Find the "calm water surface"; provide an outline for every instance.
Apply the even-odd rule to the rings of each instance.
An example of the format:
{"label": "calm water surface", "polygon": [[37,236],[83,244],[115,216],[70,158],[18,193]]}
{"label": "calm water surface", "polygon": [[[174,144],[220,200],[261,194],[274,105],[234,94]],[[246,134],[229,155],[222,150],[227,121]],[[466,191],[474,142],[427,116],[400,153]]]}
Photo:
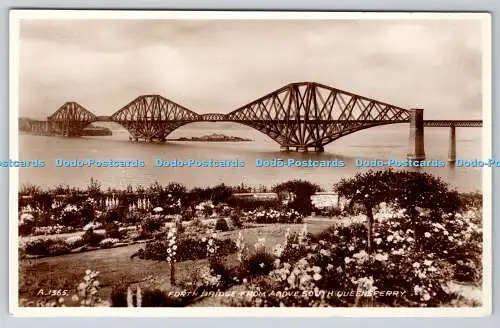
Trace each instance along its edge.
{"label": "calm water surface", "polygon": [[[393,125],[368,129],[342,138],[326,146],[324,153],[283,153],[279,151],[279,145],[268,137],[253,129],[235,123],[210,123],[206,122],[187,125],[173,132],[168,138],[201,136],[214,133],[253,139],[253,142],[185,142],[171,141],[164,144],[135,143],[128,141],[128,132],[119,126],[111,123],[105,125],[113,130],[113,136],[101,137],[70,138],[27,135],[19,135],[20,159],[44,159],[48,165],[42,169],[26,168],[20,169],[20,184],[34,184],[46,187],[62,184],[84,187],[88,185],[91,177],[100,181],[104,187],[124,188],[128,185],[148,185],[156,181],[165,184],[174,181],[184,184],[189,188],[197,186],[208,186],[220,183],[235,185],[243,183],[253,185],[271,185],[294,178],[306,179],[319,184],[328,189],[341,178],[351,176],[363,169],[355,168],[355,158],[387,160],[389,158],[404,159],[408,148],[408,125]],[[480,168],[447,168],[430,168],[426,170],[440,176],[461,191],[481,191],[482,175]],[[263,168],[254,166],[256,159],[282,158],[332,160],[337,159],[345,161],[346,166],[341,168]],[[173,159],[218,160],[226,159],[243,160],[247,165],[243,168],[155,168],[153,162],[157,159],[169,160]],[[457,128],[457,158],[468,159],[482,159],[481,144],[481,128]],[[142,168],[55,168],[55,159],[74,160],[83,159],[110,160],[143,160],[146,166]],[[447,159],[448,147],[448,128],[425,128],[425,142],[427,159]]]}

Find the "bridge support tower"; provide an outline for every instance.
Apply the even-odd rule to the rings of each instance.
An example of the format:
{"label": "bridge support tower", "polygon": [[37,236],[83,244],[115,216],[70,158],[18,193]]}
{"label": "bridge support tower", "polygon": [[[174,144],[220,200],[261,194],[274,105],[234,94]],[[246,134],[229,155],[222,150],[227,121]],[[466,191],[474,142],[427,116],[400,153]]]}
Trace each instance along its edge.
{"label": "bridge support tower", "polygon": [[421,160],[425,159],[424,131],[423,109],[411,109],[410,124],[409,151],[406,158],[413,160]]}
{"label": "bridge support tower", "polygon": [[453,124],[450,126],[449,143],[448,162],[453,163],[456,161],[456,128],[454,124]]}

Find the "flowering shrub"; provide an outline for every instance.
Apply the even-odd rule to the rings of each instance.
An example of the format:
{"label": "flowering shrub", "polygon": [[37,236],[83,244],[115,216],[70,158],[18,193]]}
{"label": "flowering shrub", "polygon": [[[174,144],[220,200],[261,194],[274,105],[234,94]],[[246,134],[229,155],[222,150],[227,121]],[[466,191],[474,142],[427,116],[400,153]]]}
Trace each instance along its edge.
{"label": "flowering shrub", "polygon": [[177,250],[177,246],[176,242],[177,238],[177,232],[176,228],[171,228],[168,233],[167,236],[167,249],[166,258],[167,262],[172,263],[176,261]]}
{"label": "flowering shrub", "polygon": [[[176,261],[180,262],[181,261],[194,260],[207,258],[209,251],[209,240],[211,239],[203,236],[189,237],[190,236],[181,235],[176,240]],[[165,261],[167,256],[169,247],[168,243],[164,240],[159,239],[146,244],[144,248],[139,251],[138,258],[161,261]],[[223,256],[236,252],[236,246],[233,240],[227,239],[223,239],[213,238],[214,241],[212,245],[216,246],[218,255]]]}
{"label": "flowering shrub", "polygon": [[95,306],[99,304],[106,306],[110,306],[108,302],[104,302],[99,298],[98,293],[100,288],[100,284],[97,278],[100,272],[87,269],[84,276],[83,281],[79,284],[77,288],[78,294],[73,296],[73,301],[80,301],[81,306]]}
{"label": "flowering shrub", "polygon": [[99,242],[99,245],[103,248],[107,248],[111,247],[120,241],[119,239],[115,238],[105,238]]}
{"label": "flowering shrub", "polygon": [[[332,290],[373,292],[378,290],[398,292],[398,296],[388,295],[371,296],[371,305],[375,300],[379,305],[420,307],[437,306],[449,302],[454,296],[447,287],[452,277],[458,274],[463,276],[466,270],[474,271],[480,267],[481,242],[478,214],[472,211],[451,216],[433,217],[428,213],[421,212],[424,242],[416,243],[412,222],[405,211],[394,205],[380,204],[374,216],[373,241],[372,250],[369,254],[366,237],[367,229],[365,225],[357,223],[331,228],[315,236],[308,234],[305,228],[297,234],[287,233],[284,245],[277,245],[274,251],[274,268],[265,279],[255,280],[246,285],[246,289],[257,293],[250,297],[246,296],[233,301],[240,306],[353,306],[363,303],[359,296],[349,294],[341,295],[324,292]],[[477,267],[471,263],[480,263]],[[468,278],[477,277],[477,273]]]}
{"label": "flowering shrub", "polygon": [[57,255],[66,254],[71,251],[71,247],[62,239],[40,238],[27,242],[24,247],[26,254],[31,255]]}
{"label": "flowering shrub", "polygon": [[250,222],[259,223],[301,223],[304,217],[298,212],[292,209],[282,211],[278,211],[274,209],[267,209],[269,210],[259,211],[256,210],[246,213],[246,220]]}
{"label": "flowering shrub", "polygon": [[75,231],[75,228],[71,226],[66,226],[58,224],[50,226],[35,227],[33,231],[32,235],[36,236],[39,235],[49,235],[66,233],[70,233]]}
{"label": "flowering shrub", "polygon": [[84,226],[82,230],[84,231],[100,229],[102,227],[102,223],[92,221],[94,222],[90,222]]}
{"label": "flowering shrub", "polygon": [[83,234],[83,238],[85,241],[85,243],[95,247],[98,246],[101,241],[106,237],[105,232],[106,231],[101,230],[93,231],[95,230],[89,229]]}
{"label": "flowering shrub", "polygon": [[107,223],[104,228],[105,230],[106,239],[107,238],[118,239],[122,239],[124,235],[124,233],[122,229],[121,231],[119,225],[115,222],[110,222],[112,223]]}
{"label": "flowering shrub", "polygon": [[85,243],[83,236],[71,236],[66,239],[65,242],[71,249],[83,246]]}
{"label": "flowering shrub", "polygon": [[237,258],[240,263],[247,259],[248,255],[248,248],[245,243],[241,231],[240,231],[238,235],[238,237],[236,243],[237,254]]}
{"label": "flowering shrub", "polygon": [[230,230],[229,226],[226,219],[224,218],[219,218],[216,222],[215,229],[219,231],[226,231]]}
{"label": "flowering shrub", "polygon": [[18,228],[19,234],[23,236],[31,234],[33,230],[34,226],[34,220],[35,222],[34,215],[30,212],[21,212],[19,216],[18,224]]}
{"label": "flowering shrub", "polygon": [[141,223],[141,230],[147,233],[151,234],[157,231],[159,231],[165,226],[165,222],[166,222],[161,214],[150,214],[145,217]]}
{"label": "flowering shrub", "polygon": [[83,225],[83,217],[80,211],[81,207],[77,205],[73,204],[67,204],[63,209],[57,221],[61,224],[65,226],[80,227]]}
{"label": "flowering shrub", "polygon": [[212,202],[213,201],[206,201],[199,203],[195,208],[196,210],[201,212],[206,217],[211,216],[214,212],[214,206]]}

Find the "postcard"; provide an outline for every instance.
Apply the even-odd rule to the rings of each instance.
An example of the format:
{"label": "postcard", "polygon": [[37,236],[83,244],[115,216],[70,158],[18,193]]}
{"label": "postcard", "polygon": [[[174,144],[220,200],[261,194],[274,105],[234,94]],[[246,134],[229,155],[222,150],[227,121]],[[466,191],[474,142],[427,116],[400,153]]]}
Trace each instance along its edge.
{"label": "postcard", "polygon": [[10,11],[10,157],[0,163],[10,171],[10,312],[16,316],[481,316],[491,314],[491,173],[500,163],[491,153],[491,15],[486,13],[411,13],[63,10],[18,10]]}

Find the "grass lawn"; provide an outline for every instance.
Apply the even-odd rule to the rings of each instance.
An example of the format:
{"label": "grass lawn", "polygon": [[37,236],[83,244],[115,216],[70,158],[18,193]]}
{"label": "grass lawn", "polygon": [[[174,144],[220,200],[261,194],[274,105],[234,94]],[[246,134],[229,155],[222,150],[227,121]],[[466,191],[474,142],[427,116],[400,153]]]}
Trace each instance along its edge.
{"label": "grass lawn", "polygon": [[[159,287],[163,289],[169,289],[170,272],[169,265],[165,262],[157,262],[149,260],[143,260],[136,258],[131,259],[130,256],[145,245],[136,244],[128,246],[38,259],[22,260],[19,265],[19,297],[27,299],[35,299],[38,292],[41,288],[46,292],[50,290],[67,289],[71,295],[76,292],[76,287],[82,280],[85,270],[90,269],[100,272],[99,279],[101,285],[100,296],[104,299],[108,299],[115,283],[122,280],[129,284],[138,284],[144,287]],[[219,233],[220,238],[230,238],[235,240],[241,231],[247,244],[250,248],[261,238],[266,238],[266,247],[271,251],[277,243],[283,243],[285,232],[289,227],[292,232],[301,230],[304,224],[272,224],[268,225],[258,225],[241,230]],[[197,269],[207,264],[207,260],[181,262],[176,264],[176,277],[178,281],[188,281]],[[308,231],[313,233],[321,231],[331,226],[336,221],[329,219],[307,220]]]}

